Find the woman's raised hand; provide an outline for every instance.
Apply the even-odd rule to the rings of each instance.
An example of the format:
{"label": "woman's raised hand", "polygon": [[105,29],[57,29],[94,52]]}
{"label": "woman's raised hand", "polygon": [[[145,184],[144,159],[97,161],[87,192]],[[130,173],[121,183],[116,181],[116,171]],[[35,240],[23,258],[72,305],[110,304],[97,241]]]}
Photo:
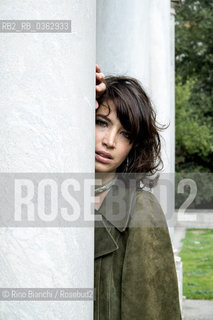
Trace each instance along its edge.
{"label": "woman's raised hand", "polygon": [[103,94],[106,89],[106,85],[104,81],[105,79],[105,77],[103,73],[101,73],[101,71],[100,67],[96,64],[96,110],[99,107],[97,99]]}

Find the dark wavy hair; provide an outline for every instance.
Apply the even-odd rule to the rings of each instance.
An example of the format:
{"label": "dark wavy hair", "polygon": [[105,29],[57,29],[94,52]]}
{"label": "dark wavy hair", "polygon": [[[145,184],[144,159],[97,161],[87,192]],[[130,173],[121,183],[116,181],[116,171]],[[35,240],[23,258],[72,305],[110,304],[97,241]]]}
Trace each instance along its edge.
{"label": "dark wavy hair", "polygon": [[[140,181],[142,182],[143,186],[153,187],[157,182],[159,175],[153,178],[154,174],[163,168],[163,164],[160,153],[161,151],[161,144],[159,132],[165,128],[165,126],[158,126],[156,120],[156,114],[153,108],[150,100],[139,81],[133,78],[124,76],[109,76],[105,78],[106,90],[102,96],[98,100],[99,105],[106,104],[109,100],[113,102],[119,119],[123,127],[131,134],[133,146],[127,158],[118,168],[117,171],[122,177],[125,182],[128,176],[136,175],[136,180],[142,188]],[[110,107],[107,105],[109,109],[110,114]]]}

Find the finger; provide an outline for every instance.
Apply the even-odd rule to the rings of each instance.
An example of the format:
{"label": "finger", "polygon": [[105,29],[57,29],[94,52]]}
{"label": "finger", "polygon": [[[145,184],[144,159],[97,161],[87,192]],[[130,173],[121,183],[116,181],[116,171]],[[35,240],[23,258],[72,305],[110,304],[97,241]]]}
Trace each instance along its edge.
{"label": "finger", "polygon": [[104,79],[105,77],[105,75],[104,74],[100,72],[101,73],[96,73],[96,77],[99,79]]}
{"label": "finger", "polygon": [[104,81],[105,77],[106,76],[102,73],[96,73],[96,84],[98,84]]}
{"label": "finger", "polygon": [[101,83],[98,85],[96,85],[96,91],[98,92],[102,92],[106,90],[106,84],[102,82],[103,83]]}
{"label": "finger", "polygon": [[98,97],[106,90],[106,86],[105,83],[102,83],[96,86],[96,96],[98,96]]}
{"label": "finger", "polygon": [[101,72],[101,70],[98,64],[96,64],[96,72]]}

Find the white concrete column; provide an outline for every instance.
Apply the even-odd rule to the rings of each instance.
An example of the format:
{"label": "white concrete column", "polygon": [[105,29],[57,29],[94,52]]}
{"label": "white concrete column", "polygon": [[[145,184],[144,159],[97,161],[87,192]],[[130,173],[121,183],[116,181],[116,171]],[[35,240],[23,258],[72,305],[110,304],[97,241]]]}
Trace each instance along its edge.
{"label": "white concrete column", "polygon": [[150,60],[150,51],[149,44],[150,40],[149,29],[149,20],[150,0],[128,0],[124,2],[121,0],[97,0],[97,61],[106,74],[112,74],[116,75],[120,74],[125,75],[132,76],[140,80],[148,92],[150,85],[150,74],[149,70]]}
{"label": "white concrete column", "polygon": [[[173,111],[174,109],[174,116],[173,114],[174,121],[175,123],[175,5],[177,5],[179,1],[178,0],[176,1],[171,1],[171,10],[170,15],[171,27],[171,107]],[[179,291],[179,299],[181,311],[182,311],[183,293],[183,267],[181,259],[177,254],[177,249],[175,246],[175,240],[174,242],[175,232],[173,228],[173,244],[175,255],[175,260],[177,275]],[[174,168],[173,172],[175,172],[175,131],[174,129],[172,138],[174,142]],[[175,175],[173,178],[173,183],[175,183]],[[174,217],[174,219],[174,225],[176,222]],[[175,202],[174,204],[174,209],[175,207]],[[175,128],[175,124],[174,122],[174,126]]]}
{"label": "white concrete column", "polygon": [[172,87],[171,84],[171,40],[170,17],[170,0],[150,0],[150,53],[151,59],[150,63],[151,91],[151,96],[156,107],[158,116],[158,121],[163,124],[170,124],[169,128],[162,133],[162,135],[166,142],[162,141],[163,147],[163,159],[165,167],[164,172],[174,172],[174,129],[174,111],[171,105],[171,97],[175,96],[171,92]]}
{"label": "white concrete column", "polygon": [[[94,134],[95,76],[95,41],[96,5],[95,0],[83,1],[74,0],[54,1],[40,0],[34,1],[2,0],[0,4],[0,20],[72,20],[72,33],[1,33],[0,46],[0,130],[0,172],[15,173],[29,172],[34,173],[45,173],[94,172]],[[93,240],[93,228],[4,228],[0,227],[0,287],[23,288],[93,288]],[[5,320],[29,319],[44,320],[62,319],[66,320],[93,319],[93,301],[47,301],[37,302],[19,301],[0,302],[0,319]],[[82,191],[82,202],[84,196]]]}
{"label": "white concrete column", "polygon": [[[171,88],[170,93],[171,103],[170,101],[171,107],[171,116],[173,129],[171,132],[171,142],[172,150],[173,154],[171,154],[171,172],[175,172],[175,10],[171,3],[170,16],[170,47],[171,45],[170,52],[170,60],[171,62],[170,67],[171,65],[170,72],[170,78],[171,76],[170,84]],[[174,179],[175,181],[175,176]]]}
{"label": "white concrete column", "polygon": [[174,105],[174,84],[174,74],[172,62],[172,55],[174,43],[172,41],[171,35],[172,35],[170,15],[170,0],[150,0],[150,43],[151,61],[150,66],[151,88],[151,96],[154,104],[157,110],[157,119],[160,124],[169,125],[167,129],[161,133],[162,153],[162,157],[164,164],[164,168],[161,175],[161,181],[159,184],[160,196],[160,200],[168,221],[171,238],[173,242],[174,232],[173,226],[174,222],[174,177],[175,155],[175,149],[174,138],[175,126],[174,122],[175,118]]}
{"label": "white concrete column", "polygon": [[[172,1],[170,4],[170,127],[171,125],[170,132],[170,141],[168,142],[170,146],[170,170],[169,172],[171,173],[170,180],[173,187],[172,205],[173,213],[175,213],[175,10],[172,5]],[[175,214],[173,214],[171,223],[173,227],[171,230],[173,244],[174,246],[174,228],[176,221],[176,219]]]}

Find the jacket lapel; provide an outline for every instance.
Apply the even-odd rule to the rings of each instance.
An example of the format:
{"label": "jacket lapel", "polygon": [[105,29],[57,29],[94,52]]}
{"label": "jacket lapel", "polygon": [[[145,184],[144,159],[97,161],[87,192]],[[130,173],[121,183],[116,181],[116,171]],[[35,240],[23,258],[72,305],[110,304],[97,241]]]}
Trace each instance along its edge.
{"label": "jacket lapel", "polygon": [[[112,235],[104,222],[103,218],[101,217],[102,218],[101,221],[95,221],[95,258],[97,258],[113,252],[114,251],[118,249],[118,246],[116,241]],[[98,216],[97,212],[96,215],[97,216]]]}
{"label": "jacket lapel", "polygon": [[115,228],[120,232],[124,232],[127,226],[134,206],[135,194],[135,189],[131,188],[127,189],[117,183],[118,184],[113,185],[104,200],[99,210],[95,210],[95,258],[97,258],[113,252],[119,248],[115,238],[110,231],[110,229]]}

